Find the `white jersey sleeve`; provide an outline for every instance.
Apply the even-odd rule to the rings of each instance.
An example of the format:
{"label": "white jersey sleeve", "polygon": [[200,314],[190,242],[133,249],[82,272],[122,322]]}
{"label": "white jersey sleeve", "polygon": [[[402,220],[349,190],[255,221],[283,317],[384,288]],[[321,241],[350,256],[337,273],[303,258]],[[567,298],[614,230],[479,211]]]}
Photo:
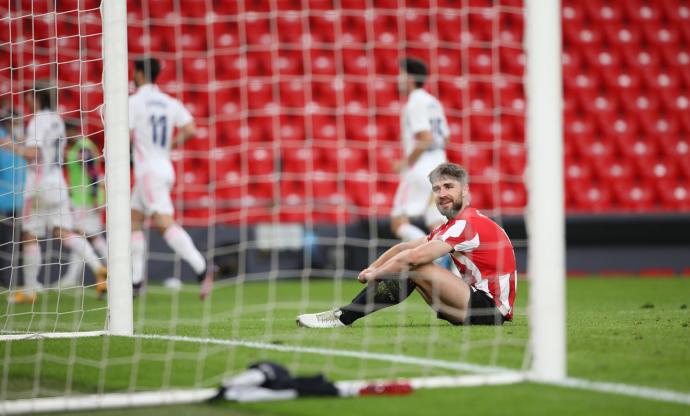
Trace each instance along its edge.
{"label": "white jersey sleeve", "polygon": [[433,142],[430,151],[437,150],[445,148],[445,140],[449,136],[450,132],[443,108],[439,101],[423,89],[417,89],[410,94],[404,109],[403,127],[403,142],[406,154],[409,154],[415,146],[416,136],[419,132],[427,131],[431,133]]}
{"label": "white jersey sleeve", "polygon": [[192,122],[193,118],[189,111],[188,111],[180,101],[175,100],[175,104],[173,107],[173,118],[175,127],[179,128],[191,122]]}
{"label": "white jersey sleeve", "polygon": [[38,147],[38,141],[36,135],[36,119],[32,118],[28,124],[26,131],[25,142],[26,147]]}
{"label": "white jersey sleeve", "polygon": [[408,104],[408,119],[410,131],[413,135],[425,131],[432,131],[432,123],[430,110],[426,100],[422,99],[425,97],[418,95],[412,95]]}

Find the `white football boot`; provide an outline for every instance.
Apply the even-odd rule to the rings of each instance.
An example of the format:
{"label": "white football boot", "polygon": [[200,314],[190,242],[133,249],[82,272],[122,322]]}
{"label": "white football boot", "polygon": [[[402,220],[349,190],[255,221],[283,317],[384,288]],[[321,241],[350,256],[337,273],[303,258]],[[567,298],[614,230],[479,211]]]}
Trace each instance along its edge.
{"label": "white football boot", "polygon": [[316,313],[299,315],[296,320],[298,326],[308,328],[332,328],[345,327],[346,325],[341,322],[339,318],[342,314],[342,310],[337,309]]}

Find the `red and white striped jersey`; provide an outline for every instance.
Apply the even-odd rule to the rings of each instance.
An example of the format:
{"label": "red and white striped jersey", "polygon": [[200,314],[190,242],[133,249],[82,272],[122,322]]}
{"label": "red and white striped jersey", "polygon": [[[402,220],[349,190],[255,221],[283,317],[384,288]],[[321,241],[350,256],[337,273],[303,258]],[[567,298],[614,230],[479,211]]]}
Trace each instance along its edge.
{"label": "red and white striped jersey", "polygon": [[467,207],[454,218],[436,229],[428,236],[428,240],[442,240],[454,248],[450,255],[465,281],[476,289],[488,293],[494,300],[497,307],[508,320],[512,319],[514,301],[517,283],[516,278],[516,262],[512,244],[508,236],[500,226],[473,207]]}

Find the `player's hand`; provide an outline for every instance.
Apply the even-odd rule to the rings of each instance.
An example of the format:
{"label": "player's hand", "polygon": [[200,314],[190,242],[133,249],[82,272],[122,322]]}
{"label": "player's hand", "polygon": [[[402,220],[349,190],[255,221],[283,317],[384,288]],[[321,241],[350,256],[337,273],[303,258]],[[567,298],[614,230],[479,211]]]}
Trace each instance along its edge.
{"label": "player's hand", "polygon": [[370,281],[375,279],[376,273],[376,269],[370,267],[360,272],[358,276],[358,281],[361,283],[366,283]]}
{"label": "player's hand", "polygon": [[399,173],[404,169],[406,164],[404,160],[393,160],[391,166],[394,172]]}

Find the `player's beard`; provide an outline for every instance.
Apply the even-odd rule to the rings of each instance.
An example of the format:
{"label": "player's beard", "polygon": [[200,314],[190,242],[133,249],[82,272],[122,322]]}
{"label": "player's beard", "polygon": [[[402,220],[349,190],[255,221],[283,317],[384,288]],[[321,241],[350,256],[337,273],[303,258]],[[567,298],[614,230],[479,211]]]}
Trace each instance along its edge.
{"label": "player's beard", "polygon": [[437,200],[437,208],[441,214],[445,216],[448,220],[455,218],[459,214],[462,209],[463,203],[463,197],[464,196],[460,195],[457,200],[452,200],[452,205],[449,207],[442,207],[440,204],[447,201],[447,199],[442,202]]}

